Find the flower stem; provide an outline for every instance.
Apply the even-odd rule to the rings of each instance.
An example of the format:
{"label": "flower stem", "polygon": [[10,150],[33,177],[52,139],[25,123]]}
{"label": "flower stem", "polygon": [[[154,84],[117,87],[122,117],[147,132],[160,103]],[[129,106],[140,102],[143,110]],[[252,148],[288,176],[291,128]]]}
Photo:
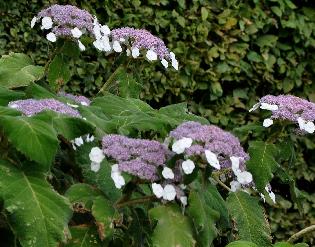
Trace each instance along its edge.
{"label": "flower stem", "polygon": [[133,199],[128,201],[120,202],[122,203],[118,203],[114,206],[117,208],[121,208],[126,206],[130,206],[143,203],[157,201],[157,198],[155,196],[151,195],[152,196],[147,196],[139,198]]}
{"label": "flower stem", "polygon": [[215,181],[224,188],[230,192],[231,192],[231,189],[225,184],[221,181],[217,175],[218,174],[213,174],[213,176],[212,176]]}
{"label": "flower stem", "polygon": [[287,242],[292,243],[293,243],[304,235],[313,231],[315,231],[315,225],[311,225],[311,226],[305,228],[298,232],[294,234],[289,238]]}

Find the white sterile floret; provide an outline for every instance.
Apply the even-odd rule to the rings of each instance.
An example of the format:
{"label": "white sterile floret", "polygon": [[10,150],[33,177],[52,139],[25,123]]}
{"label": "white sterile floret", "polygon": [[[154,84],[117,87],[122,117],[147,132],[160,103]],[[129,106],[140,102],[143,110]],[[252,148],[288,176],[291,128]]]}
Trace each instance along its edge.
{"label": "white sterile floret", "polygon": [[157,56],[156,52],[155,52],[152,50],[148,50],[146,54],[146,58],[150,61],[154,61],[157,60]]}
{"label": "white sterile floret", "polygon": [[112,164],[111,171],[112,173],[116,172],[120,173],[118,164],[114,164],[113,166]]}
{"label": "white sterile floret", "polygon": [[273,124],[273,120],[269,118],[265,119],[263,122],[263,126],[267,128],[268,127],[269,127]]}
{"label": "white sterile floret", "polygon": [[10,105],[9,106],[9,107],[14,109],[18,107],[18,105],[16,104],[12,104]]}
{"label": "white sterile floret", "polygon": [[182,196],[181,195],[180,200],[183,206],[186,206],[187,204],[187,197],[186,196]]}
{"label": "white sterile floret", "polygon": [[195,165],[193,161],[189,159],[183,162],[182,163],[182,168],[185,174],[191,174],[193,171],[195,167]]}
{"label": "white sterile floret", "polygon": [[230,158],[232,166],[232,170],[236,176],[239,172],[241,172],[239,168],[239,162],[240,164],[239,159],[239,157],[231,156]]}
{"label": "white sterile floret", "polygon": [[113,43],[113,50],[116,52],[122,52],[122,48],[120,44],[116,39]]}
{"label": "white sterile floret", "polygon": [[135,47],[133,49],[132,47],[131,53],[133,58],[137,58],[140,54],[139,48]]}
{"label": "white sterile floret", "polygon": [[82,36],[82,32],[79,28],[75,27],[74,29],[71,29],[71,33],[74,38],[80,38]]}
{"label": "white sterile floret", "polygon": [[154,194],[157,198],[161,198],[163,195],[164,190],[162,186],[160,184],[154,183],[152,185],[152,190]]}
{"label": "white sterile floret", "polygon": [[84,144],[84,142],[82,138],[83,137],[79,137],[74,139],[74,143],[78,146],[80,146]]}
{"label": "white sterile floret", "polygon": [[168,68],[168,64],[167,60],[163,59],[162,58],[161,63],[165,68]]}
{"label": "white sterile floret", "polygon": [[170,52],[170,55],[171,59],[175,59],[175,55],[174,52]]}
{"label": "white sterile floret", "polygon": [[271,191],[269,194],[269,196],[274,203],[276,203],[275,196],[275,194]]}
{"label": "white sterile floret", "polygon": [[131,53],[130,49],[126,49],[126,55],[129,56],[131,55]]}
{"label": "white sterile floret", "polygon": [[176,195],[176,191],[174,186],[172,185],[166,185],[164,188],[163,195],[163,199],[166,200],[171,201],[175,199]]}
{"label": "white sterile floret", "polygon": [[185,137],[181,139],[174,142],[172,146],[172,151],[178,154],[180,154],[184,152],[186,148],[189,148],[192,144],[193,140],[191,138],[187,138]]}
{"label": "white sterile floret", "polygon": [[265,103],[261,103],[260,106],[261,109],[270,110],[270,111],[274,111],[279,109],[278,105],[271,104]]}
{"label": "white sterile floret", "polygon": [[46,35],[47,40],[48,40],[52,42],[56,42],[57,39],[55,34],[51,32]]}
{"label": "white sterile floret", "polygon": [[300,129],[305,131],[309,133],[314,133],[315,129],[315,126],[313,122],[309,121],[307,121],[303,119],[300,117],[296,120],[298,120],[298,122]]}
{"label": "white sterile floret", "polygon": [[77,148],[74,143],[74,140],[71,140],[71,142],[73,150],[76,150]]}
{"label": "white sterile floret", "polygon": [[[80,51],[85,51],[86,47],[84,46],[80,40],[78,40],[78,43]],[[82,102],[81,103],[82,105]]]}
{"label": "white sterile floret", "polygon": [[94,137],[92,134],[91,137],[89,133],[86,138],[86,142],[93,142],[94,141]]}
{"label": "white sterile floret", "polygon": [[95,162],[91,162],[91,170],[95,172],[98,172],[100,168],[100,163]]}
{"label": "white sterile floret", "polygon": [[42,24],[41,29],[48,29],[52,28],[53,22],[51,18],[52,17],[43,17],[42,20]]}
{"label": "white sterile floret", "polygon": [[252,182],[253,178],[251,173],[246,171],[244,171],[237,174],[237,179],[239,183],[244,184],[248,184]]}
{"label": "white sterile floret", "polygon": [[251,109],[249,109],[249,113],[250,112],[254,111],[259,108],[260,104],[261,103],[256,103],[256,105],[255,103]]}
{"label": "white sterile floret", "polygon": [[105,157],[102,150],[98,147],[93,147],[90,152],[89,155],[89,157],[92,162],[101,163]]}
{"label": "white sterile floret", "polygon": [[218,158],[217,160],[217,155],[212,152],[209,150],[205,150],[205,155],[208,163],[213,167],[217,169],[220,169],[221,168],[219,162]]}
{"label": "white sterile floret", "polygon": [[119,189],[125,185],[125,181],[123,176],[118,172],[112,172],[111,174],[111,178],[113,179],[115,186],[115,187]]}
{"label": "white sterile floret", "polygon": [[37,19],[36,15],[35,17],[32,18],[31,23],[31,28],[33,28],[35,26]]}
{"label": "white sterile floret", "polygon": [[79,103],[84,106],[88,106],[88,103],[83,101]]}
{"label": "white sterile floret", "polygon": [[237,181],[232,181],[230,182],[231,190],[232,192],[236,192],[237,191],[240,189],[241,189],[241,184]]}
{"label": "white sterile floret", "polygon": [[103,34],[104,35],[109,35],[111,31],[110,30],[108,26],[106,25],[102,25],[100,29],[100,30]]}
{"label": "white sterile floret", "polygon": [[174,179],[174,175],[173,171],[169,168],[168,167],[164,167],[163,171],[162,172],[162,176],[166,179]]}
{"label": "white sterile floret", "polygon": [[177,70],[178,70],[178,65],[179,67],[178,62],[175,58],[173,59],[172,60],[172,67]]}

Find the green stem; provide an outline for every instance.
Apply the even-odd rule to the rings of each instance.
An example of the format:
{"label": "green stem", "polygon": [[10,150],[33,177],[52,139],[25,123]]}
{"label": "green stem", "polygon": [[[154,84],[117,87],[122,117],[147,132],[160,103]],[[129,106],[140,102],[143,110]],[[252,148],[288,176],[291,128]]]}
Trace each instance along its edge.
{"label": "green stem", "polygon": [[231,189],[225,184],[220,180],[217,174],[213,174],[213,176],[212,176],[215,181],[221,186],[230,192],[231,192]]}
{"label": "green stem", "polygon": [[131,200],[118,203],[114,206],[117,208],[121,208],[126,206],[130,206],[138,204],[150,202],[157,201],[157,198],[155,196],[151,195],[152,196],[147,196],[139,198],[133,199]]}
{"label": "green stem", "polygon": [[311,225],[311,226],[305,228],[298,232],[294,234],[289,238],[287,242],[292,243],[293,243],[304,235],[313,231],[315,231],[315,225]]}
{"label": "green stem", "polygon": [[121,66],[119,66],[107,80],[101,88],[97,94],[97,96],[102,95],[104,95],[105,92],[108,91],[108,87],[113,83],[115,79],[117,74],[118,74],[121,68]]}

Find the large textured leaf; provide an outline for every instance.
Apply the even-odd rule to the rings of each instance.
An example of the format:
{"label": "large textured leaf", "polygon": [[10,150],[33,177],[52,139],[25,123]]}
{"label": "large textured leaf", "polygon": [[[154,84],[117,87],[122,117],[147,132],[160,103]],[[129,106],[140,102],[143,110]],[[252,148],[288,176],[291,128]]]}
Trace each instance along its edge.
{"label": "large textured leaf", "polygon": [[67,60],[68,58],[62,54],[57,54],[52,61],[49,66],[48,75],[48,80],[50,84],[52,87],[57,89],[64,84],[69,81],[71,77],[71,73],[69,69],[69,65]]}
{"label": "large textured leaf", "polygon": [[248,151],[250,155],[250,160],[246,164],[248,169],[253,175],[256,187],[259,191],[263,191],[265,187],[273,177],[273,174],[280,165],[275,161],[275,157],[277,154],[277,150],[274,144],[270,144],[262,141],[255,141],[249,143],[249,147]]}
{"label": "large textured leaf", "polygon": [[66,247],[101,247],[105,246],[103,245],[98,237],[97,230],[94,226],[89,226],[81,225],[83,226],[79,226],[71,227],[70,230],[72,238],[65,246]]}
{"label": "large textured leaf", "polygon": [[12,164],[7,164],[1,161],[0,168],[0,195],[4,202],[4,207],[7,218],[21,245],[31,247],[46,247],[57,246],[60,241],[66,240],[69,234],[67,226],[72,214],[70,204],[67,199],[59,195],[47,182],[41,173],[31,172],[24,172],[16,168]]}
{"label": "large textured leaf", "polygon": [[44,74],[44,68],[40,66],[35,66],[32,61],[27,55],[19,53],[11,53],[8,55],[4,55],[0,60],[0,82],[1,86],[8,88],[14,88],[28,85],[29,83],[37,80],[41,78]]}
{"label": "large textured leaf", "polygon": [[0,86],[0,105],[5,106],[7,106],[10,101],[21,99],[23,98],[25,94],[24,93],[11,90],[8,90],[7,88]]}
{"label": "large textured leaf", "polygon": [[38,119],[34,119],[30,117],[25,117],[21,116],[17,117],[5,116],[0,118],[0,124],[9,140],[18,150],[27,156],[30,160],[34,160],[47,169],[49,168],[53,160],[57,150],[58,146],[58,141],[56,133],[52,126],[45,122]]}
{"label": "large textured leaf", "polygon": [[236,230],[238,231],[239,239],[252,242],[256,244],[260,247],[267,247],[271,246],[271,242],[270,231],[269,226],[266,220],[263,210],[258,203],[257,199],[252,197],[244,192],[236,192],[229,195],[227,199],[227,205],[230,213],[232,217],[235,222]]}
{"label": "large textured leaf", "polygon": [[210,246],[217,235],[217,230],[215,225],[217,220],[219,219],[220,215],[217,211],[213,210],[206,202],[204,198],[203,194],[199,193],[195,191],[192,191],[189,196],[189,201],[188,214],[192,220],[194,225],[198,242],[198,246],[206,247]]}
{"label": "large textured leaf", "polygon": [[259,247],[254,243],[246,241],[237,241],[229,243],[226,247]]}
{"label": "large textured leaf", "polygon": [[193,237],[193,233],[192,228],[189,221],[187,217],[183,215],[177,207],[173,206],[159,206],[154,208],[149,211],[150,218],[155,219],[158,221],[153,233],[152,237],[152,241],[153,247],[191,247],[195,246],[196,242]]}

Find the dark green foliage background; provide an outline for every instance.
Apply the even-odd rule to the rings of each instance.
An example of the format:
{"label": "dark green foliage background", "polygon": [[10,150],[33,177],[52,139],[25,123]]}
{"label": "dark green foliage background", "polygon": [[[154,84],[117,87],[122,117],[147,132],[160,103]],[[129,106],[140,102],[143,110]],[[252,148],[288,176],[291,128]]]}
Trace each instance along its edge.
{"label": "dark green foliage background", "polygon": [[[97,15],[101,23],[107,23],[112,28],[128,25],[138,28],[145,28],[162,38],[170,49],[177,55],[180,65],[180,72],[170,70],[166,71],[159,65],[147,65],[140,71],[132,70],[141,77],[142,92],[141,97],[155,107],[186,101],[189,103],[191,111],[208,118],[210,122],[230,130],[254,121],[261,123],[263,117],[256,113],[250,115],[247,110],[262,96],[268,94],[292,94],[315,102],[315,84],[313,83],[315,72],[314,53],[315,49],[315,6],[312,1],[302,0],[298,1],[282,0],[248,0],[186,1],[182,0],[172,1],[165,0],[99,1],[61,1],[19,0],[15,1],[0,1],[0,55],[6,54],[10,51],[28,53],[38,65],[43,65],[47,60],[47,54],[52,48],[38,30],[31,30],[29,21],[43,7],[53,3],[69,3],[84,8]],[[291,199],[286,186],[274,181],[272,185],[276,193],[280,195],[278,205],[266,207],[270,218],[271,229],[278,240],[287,238],[295,232],[311,224],[315,224],[315,210],[314,183],[315,175],[314,136],[299,139],[297,147],[297,158],[295,163],[291,165],[292,173],[297,179],[298,186],[301,190],[302,216],[297,210]],[[72,62],[72,77],[66,87],[66,91],[93,96],[103,84],[111,73],[117,58],[106,57],[92,48],[81,54],[80,58]],[[315,237],[308,235],[306,239],[312,244]],[[245,141],[247,133],[242,133]],[[263,137],[257,134],[256,139]]]}

